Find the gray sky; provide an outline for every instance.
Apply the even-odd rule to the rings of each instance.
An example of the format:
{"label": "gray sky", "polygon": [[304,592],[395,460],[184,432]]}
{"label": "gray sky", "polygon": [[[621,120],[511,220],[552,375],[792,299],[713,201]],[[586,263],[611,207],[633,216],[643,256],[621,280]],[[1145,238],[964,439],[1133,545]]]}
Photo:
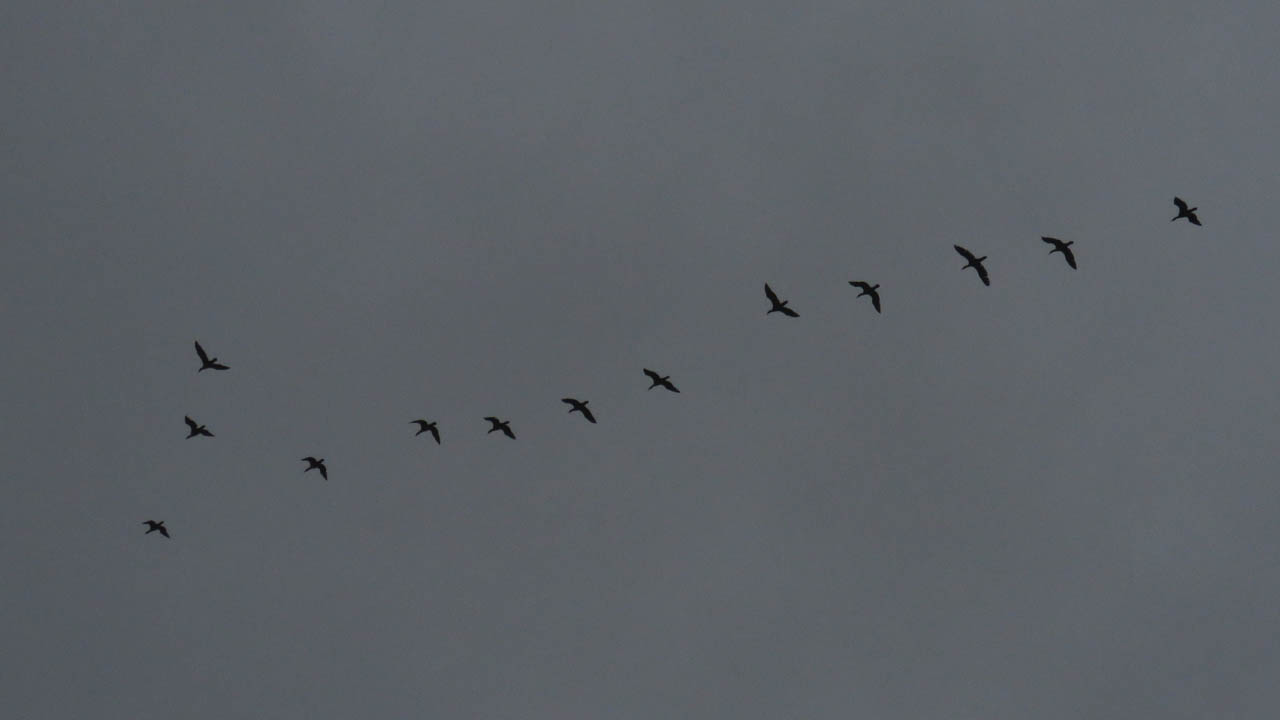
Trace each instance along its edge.
{"label": "gray sky", "polygon": [[[1280,247],[1273,241],[1280,70],[1274,48],[1280,10],[1267,3],[745,2],[620,3],[390,2],[378,3],[9,3],[0,13],[0,95],[4,132],[0,201],[4,499],[0,504],[0,694],[12,717],[531,718],[1274,718],[1280,709],[1277,386]],[[961,267],[953,242],[990,256],[991,288]],[[764,281],[793,303],[801,318],[765,317]],[[1199,206],[1204,228],[1169,222],[1175,193]],[[1043,234],[1076,241],[1076,273],[1037,239]],[[882,283],[883,316],[845,283],[853,278]],[[647,392],[642,366],[671,374],[683,393]],[[196,375],[195,338],[233,369]],[[591,399],[598,426],[565,414],[564,395]],[[412,437],[414,417],[439,419],[444,445]],[[511,419],[518,441],[484,433],[488,414]],[[207,424],[218,437],[184,441],[183,414]],[[300,473],[309,454],[327,457],[331,481]],[[167,520],[173,539],[142,535],[146,518]]]}

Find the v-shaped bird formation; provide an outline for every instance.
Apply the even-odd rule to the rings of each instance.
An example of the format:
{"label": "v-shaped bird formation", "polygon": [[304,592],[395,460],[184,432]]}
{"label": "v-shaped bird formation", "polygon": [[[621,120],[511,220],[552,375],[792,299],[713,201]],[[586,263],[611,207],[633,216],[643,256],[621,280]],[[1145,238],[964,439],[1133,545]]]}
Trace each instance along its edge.
{"label": "v-shaped bird formation", "polygon": [[[955,243],[954,250],[966,261],[961,270],[973,269],[984,286],[991,286],[991,280],[985,263],[989,256],[978,256],[965,247]],[[1075,242],[1041,235],[1042,242],[1052,246],[1048,254],[1060,253],[1070,269],[1077,269],[1077,260],[1072,248]],[[787,300],[782,300],[769,284],[764,283],[764,293],[771,306],[765,314],[779,313],[790,318],[800,317]],[[868,296],[876,313],[882,313],[880,285],[858,280],[849,280],[848,284],[859,289],[858,298]],[[598,422],[587,401],[566,396],[560,400],[570,406],[568,414],[577,413],[592,425]],[[197,373],[207,370],[226,371],[229,366],[210,356],[197,340],[194,345],[200,364]],[[672,393],[681,393],[668,375],[663,375],[649,368],[642,369],[650,381],[647,390],[661,387]],[[1192,207],[1180,197],[1174,197],[1173,201],[1179,213],[1170,221],[1185,219],[1192,225],[1201,226],[1196,207]],[[428,432],[438,445],[442,444],[438,422],[419,418],[408,423],[419,427],[414,437]],[[503,420],[495,416],[487,416],[483,419],[491,425],[485,434],[499,432],[514,440],[516,436],[509,420]],[[187,439],[198,437],[216,437],[205,425],[198,423],[189,416],[183,416],[188,429]],[[308,465],[302,473],[318,470],[323,480],[328,480],[328,472],[324,457],[307,456],[300,459]],[[158,532],[166,538],[170,537],[164,521],[147,520],[143,524],[149,526],[145,534]]]}

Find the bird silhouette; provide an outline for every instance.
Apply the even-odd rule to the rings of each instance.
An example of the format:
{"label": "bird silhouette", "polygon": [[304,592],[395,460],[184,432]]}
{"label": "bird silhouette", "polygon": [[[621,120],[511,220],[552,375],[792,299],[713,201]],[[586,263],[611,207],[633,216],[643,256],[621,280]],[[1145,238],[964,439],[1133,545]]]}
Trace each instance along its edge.
{"label": "bird silhouette", "polygon": [[670,382],[670,376],[659,376],[659,374],[649,369],[644,369],[643,372],[652,380],[652,384],[647,388],[650,390],[656,387],[661,386],[672,392],[679,393],[680,391]]}
{"label": "bird silhouette", "polygon": [[967,264],[961,268],[963,269],[973,267],[977,272],[983,284],[989,286],[990,282],[986,268],[982,265],[982,261],[986,260],[988,256],[976,257],[970,251],[963,247],[958,245],[954,245],[955,250],[963,257],[967,260]]}
{"label": "bird silhouette", "polygon": [[438,444],[440,444],[440,434],[438,430],[436,422],[429,422],[424,419],[411,420],[409,424],[418,424],[419,430],[415,433],[415,437],[425,432],[430,432]]}
{"label": "bird silhouette", "polygon": [[1056,238],[1042,236],[1041,239],[1046,243],[1051,244],[1055,247],[1049,253],[1061,252],[1064,256],[1068,265],[1075,270],[1077,266],[1074,255],[1069,246],[1074,244],[1074,241],[1062,241]]}
{"label": "bird silhouette", "polygon": [[198,424],[188,416],[184,416],[184,420],[189,428],[189,434],[185,437],[188,439],[201,435],[211,437],[215,436],[203,425]]}
{"label": "bird silhouette", "polygon": [[148,530],[143,535],[158,531],[165,537],[169,538],[170,536],[165,526],[164,521],[158,521],[148,520],[141,523],[148,526]]}
{"label": "bird silhouette", "polygon": [[780,312],[790,317],[799,317],[798,313],[787,307],[789,301],[780,301],[776,294],[766,282],[764,287],[765,293],[772,305],[771,309],[766,312],[766,315],[775,312]]}
{"label": "bird silhouette", "polygon": [[308,468],[304,469],[304,473],[314,469],[318,469],[323,479],[327,481],[327,469],[323,458],[318,459],[313,456],[306,456],[300,460],[308,463]]}
{"label": "bird silhouette", "polygon": [[861,297],[865,295],[870,296],[874,307],[877,312],[881,312],[881,302],[880,297],[877,291],[880,286],[879,283],[873,286],[866,282],[860,281],[849,281],[850,286],[860,287],[861,291],[857,297]]}
{"label": "bird silhouette", "polygon": [[1171,222],[1185,217],[1190,223],[1201,227],[1201,223],[1196,213],[1197,207],[1188,207],[1188,204],[1179,197],[1175,197],[1173,200],[1179,211],[1177,215],[1171,219]]}
{"label": "bird silhouette", "polygon": [[568,413],[579,412],[590,422],[595,424],[596,420],[590,410],[586,407],[589,401],[581,401],[571,398],[563,398],[561,401],[572,406]]}
{"label": "bird silhouette", "polygon": [[487,432],[486,434],[500,430],[510,438],[515,439],[515,435],[510,426],[510,421],[500,421],[497,417],[489,416],[484,419],[490,422],[492,426]]}
{"label": "bird silhouette", "polygon": [[215,357],[211,358],[202,347],[198,341],[193,344],[202,364],[198,371],[200,372],[206,369],[226,370],[230,368],[228,366],[218,362],[218,358]]}

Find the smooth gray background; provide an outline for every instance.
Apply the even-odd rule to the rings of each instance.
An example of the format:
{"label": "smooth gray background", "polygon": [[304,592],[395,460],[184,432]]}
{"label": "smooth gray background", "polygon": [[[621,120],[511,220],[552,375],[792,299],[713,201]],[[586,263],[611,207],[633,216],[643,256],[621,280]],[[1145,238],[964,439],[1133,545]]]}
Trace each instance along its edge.
{"label": "smooth gray background", "polygon": [[[13,718],[1273,718],[1280,709],[1277,435],[1276,218],[1280,8],[1261,2],[805,2],[469,2],[6,3],[0,13],[2,391],[0,699]],[[951,248],[956,241],[990,257],[986,289]],[[1169,222],[1175,193],[1199,205],[1204,228]],[[1037,239],[1043,233],[1077,241],[1076,273]],[[765,280],[801,312],[799,320],[766,315]],[[644,366],[671,374],[684,393],[645,392]],[[233,369],[196,375],[195,338]],[[599,426],[565,414],[564,395],[590,398]],[[882,282],[881,317],[846,281]],[[418,416],[440,420],[444,445],[411,436]],[[510,418],[519,440],[485,434],[487,414]],[[185,441],[184,413],[208,425],[217,438]],[[301,472],[310,453],[328,458],[331,481]],[[167,520],[173,539],[142,535],[146,518]]]}

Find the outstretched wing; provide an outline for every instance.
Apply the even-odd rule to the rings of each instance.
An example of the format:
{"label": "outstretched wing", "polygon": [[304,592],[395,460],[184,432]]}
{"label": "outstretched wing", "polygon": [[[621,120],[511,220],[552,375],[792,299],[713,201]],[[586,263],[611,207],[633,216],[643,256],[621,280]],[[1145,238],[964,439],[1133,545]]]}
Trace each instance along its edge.
{"label": "outstretched wing", "polygon": [[1187,215],[1189,222],[1197,226],[1201,226],[1201,222],[1200,222],[1196,213],[1192,212]]}
{"label": "outstretched wing", "polygon": [[501,428],[502,430],[509,438],[514,439],[516,437],[514,433],[508,425],[503,425]]}
{"label": "outstretched wing", "polygon": [[990,282],[988,274],[984,265],[980,263],[976,263],[975,268],[980,278],[984,285],[990,286]]}
{"label": "outstretched wing", "polygon": [[1062,241],[1056,238],[1043,236],[1041,238],[1043,242],[1053,245],[1056,248],[1060,248],[1064,247]]}
{"label": "outstretched wing", "polygon": [[678,394],[680,391],[675,385],[668,380],[662,382],[662,385],[667,389]]}
{"label": "outstretched wing", "polygon": [[878,293],[873,291],[871,294],[873,305],[876,311],[879,313],[881,312],[881,302],[880,297]]}
{"label": "outstretched wing", "polygon": [[654,382],[657,383],[661,383],[661,376],[656,372],[646,368],[642,371]]}
{"label": "outstretched wing", "polygon": [[167,530],[164,526],[158,526],[157,530],[158,529],[161,534],[167,538],[171,538]]}
{"label": "outstretched wing", "polygon": [[209,360],[209,357],[198,341],[195,341],[194,346],[197,353],[202,363],[208,364]]}
{"label": "outstretched wing", "polygon": [[438,445],[441,444],[440,434],[436,426],[432,425],[428,429],[434,438]]}
{"label": "outstretched wing", "polygon": [[779,311],[788,316],[794,318],[799,317],[798,313],[788,307],[780,307]]}
{"label": "outstretched wing", "polygon": [[325,465],[321,464],[318,467],[323,479],[327,481],[328,477],[327,476],[327,469]]}
{"label": "outstretched wing", "polygon": [[1077,269],[1076,261],[1073,253],[1070,248],[1065,246],[1061,249],[1069,266],[1073,269]]}
{"label": "outstretched wing", "polygon": [[488,416],[483,419],[493,424],[496,428],[502,422],[496,417],[492,416]]}
{"label": "outstretched wing", "polygon": [[306,462],[314,464],[319,460],[313,456],[308,456],[300,459],[300,460]]}
{"label": "outstretched wing", "polygon": [[865,292],[871,292],[871,287],[869,283],[862,281],[849,281],[849,284],[859,288]]}
{"label": "outstretched wing", "polygon": [[199,425],[188,416],[184,416],[184,420],[192,432],[196,432]]}
{"label": "outstretched wing", "polygon": [[1188,209],[1188,204],[1180,198],[1175,196],[1173,200],[1174,204],[1178,207],[1180,213],[1186,213]]}
{"label": "outstretched wing", "polygon": [[767,283],[766,283],[764,287],[765,293],[767,298],[775,305],[779,304],[779,300],[777,296]]}
{"label": "outstretched wing", "polygon": [[562,398],[562,402],[576,407],[579,404],[577,400],[572,398]]}
{"label": "outstretched wing", "polygon": [[589,408],[582,406],[580,410],[587,420],[594,424],[597,422]]}
{"label": "outstretched wing", "polygon": [[955,250],[963,257],[969,262],[973,262],[976,260],[976,256],[971,253],[970,251],[963,247],[958,245],[954,245]]}

